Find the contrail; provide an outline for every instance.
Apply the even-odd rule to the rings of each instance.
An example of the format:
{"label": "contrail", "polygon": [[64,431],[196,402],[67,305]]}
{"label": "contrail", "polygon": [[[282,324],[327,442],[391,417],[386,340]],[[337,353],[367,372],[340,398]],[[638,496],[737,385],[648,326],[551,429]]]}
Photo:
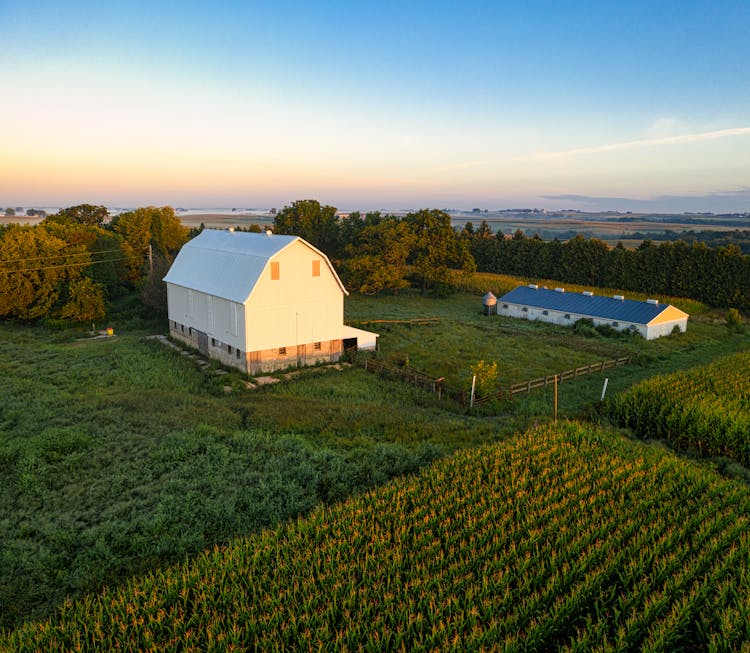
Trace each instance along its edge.
{"label": "contrail", "polygon": [[750,127],[738,127],[693,134],[689,134],[646,139],[588,147],[577,148],[568,150],[535,154],[527,158],[537,160],[549,160],[571,156],[583,155],[653,146],[689,143],[711,140],[733,136],[741,136],[750,135]]}

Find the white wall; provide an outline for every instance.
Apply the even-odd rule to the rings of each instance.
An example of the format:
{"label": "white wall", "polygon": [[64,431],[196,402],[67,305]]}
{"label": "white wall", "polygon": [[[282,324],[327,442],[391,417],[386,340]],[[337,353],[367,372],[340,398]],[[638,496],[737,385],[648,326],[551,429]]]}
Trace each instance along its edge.
{"label": "white wall", "polygon": [[196,291],[192,291],[180,286],[167,283],[168,301],[168,319],[203,332],[219,341],[245,351],[244,324],[244,311],[242,305]]}
{"label": "white wall", "polygon": [[[276,256],[272,257],[245,306],[246,322],[248,326],[246,351],[264,350],[279,347],[341,339],[343,320],[343,291],[323,257],[301,241],[296,241]],[[280,276],[279,280],[272,280],[270,262],[279,262]],[[320,276],[312,277],[312,260],[320,260]]]}
{"label": "white wall", "polygon": [[647,326],[647,334],[644,336],[649,340],[664,336],[671,335],[675,326],[678,326],[683,334],[687,329],[687,318],[675,320],[651,325]]}
{"label": "white wall", "polygon": [[497,309],[497,314],[517,318],[543,321],[564,326],[572,326],[577,320],[585,318],[592,320],[594,326],[607,325],[620,331],[626,331],[633,328],[644,337],[648,337],[646,326],[618,320],[616,327],[613,320],[603,319],[575,313],[566,313],[558,311],[525,306],[517,304],[508,304],[508,309],[504,308],[504,302],[498,302]]}

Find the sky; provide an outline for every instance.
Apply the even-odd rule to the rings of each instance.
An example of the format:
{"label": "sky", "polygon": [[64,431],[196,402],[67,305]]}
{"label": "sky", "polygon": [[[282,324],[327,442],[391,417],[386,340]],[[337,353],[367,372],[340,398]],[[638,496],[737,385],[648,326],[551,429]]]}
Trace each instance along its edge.
{"label": "sky", "polygon": [[280,207],[299,199],[314,198],[343,210],[433,208],[575,208],[585,210],[750,211],[750,3],[746,0],[514,1],[337,1],[151,1],[0,0],[0,89],[0,203],[4,206],[68,206],[84,202],[112,206],[171,205],[177,207]]}

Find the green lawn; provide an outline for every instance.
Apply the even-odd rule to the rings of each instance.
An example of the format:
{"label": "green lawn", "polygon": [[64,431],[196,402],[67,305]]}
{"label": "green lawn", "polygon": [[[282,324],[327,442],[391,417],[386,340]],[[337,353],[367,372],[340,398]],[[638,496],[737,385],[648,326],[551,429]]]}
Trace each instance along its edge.
{"label": "green lawn", "polygon": [[608,371],[608,375],[630,383],[654,374],[704,363],[720,355],[750,347],[750,336],[729,331],[713,313],[702,313],[689,319],[688,332],[648,342],[638,336],[605,337],[600,335],[592,337],[574,335],[572,329],[535,321],[483,315],[480,295],[462,293],[446,298],[428,298],[408,293],[400,296],[371,298],[356,295],[347,299],[346,318],[356,325],[371,319],[400,320],[429,317],[438,321],[420,324],[377,323],[361,325],[381,334],[379,355],[387,360],[400,361],[407,357],[410,365],[434,377],[444,376],[449,384],[459,388],[470,388],[471,373],[470,366],[480,360],[498,362],[498,383],[499,387],[622,356],[631,356],[638,359],[637,369],[623,368]]}

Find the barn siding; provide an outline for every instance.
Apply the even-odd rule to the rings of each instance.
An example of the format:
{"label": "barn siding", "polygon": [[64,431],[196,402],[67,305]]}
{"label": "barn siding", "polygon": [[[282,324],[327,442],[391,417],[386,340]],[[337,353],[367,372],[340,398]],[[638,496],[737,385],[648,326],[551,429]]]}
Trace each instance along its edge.
{"label": "barn siding", "polygon": [[[286,368],[338,361],[343,353],[343,339],[311,342],[299,345],[291,344],[285,347],[286,353],[280,354],[281,347],[251,352],[247,352],[220,340],[213,336],[207,334],[207,355],[225,366],[236,368],[250,375]],[[191,326],[185,325],[169,319],[170,337],[200,351],[200,337],[203,332]]]}

